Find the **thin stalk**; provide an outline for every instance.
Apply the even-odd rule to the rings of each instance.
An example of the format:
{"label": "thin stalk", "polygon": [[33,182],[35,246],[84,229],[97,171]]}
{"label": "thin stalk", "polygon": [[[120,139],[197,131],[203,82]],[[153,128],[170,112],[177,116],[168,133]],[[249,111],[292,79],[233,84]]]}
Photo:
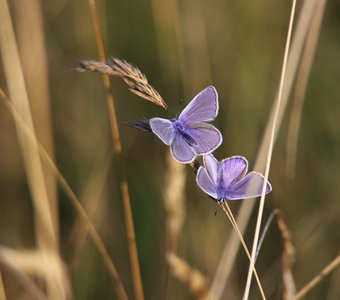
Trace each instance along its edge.
{"label": "thin stalk", "polygon": [[7,299],[4,286],[1,271],[0,273],[0,299],[5,300]]}
{"label": "thin stalk", "polygon": [[280,109],[281,102],[286,71],[291,39],[291,36],[294,20],[296,4],[296,0],[293,0],[286,43],[282,69],[280,81],[279,90],[272,128],[270,138],[269,146],[265,171],[264,180],[260,202],[255,232],[252,249],[251,261],[249,266],[247,280],[243,298],[245,300],[249,299],[249,294],[252,278],[253,269],[255,261],[256,251],[258,243],[265,200],[265,194],[267,185],[272,156],[273,150],[276,131],[277,122]]}
{"label": "thin stalk", "polygon": [[294,296],[292,300],[298,300],[302,298],[313,288],[327,275],[337,267],[340,263],[340,255],[339,255],[329,264],[313,279],[306,285]]}
{"label": "thin stalk", "polygon": [[[302,4],[293,39],[287,65],[287,73],[284,85],[283,93],[280,111],[277,120],[275,139],[276,137],[281,125],[284,113],[285,113],[293,83],[298,67],[300,58],[303,48],[308,29],[313,18],[313,11],[317,0],[304,0]],[[236,232],[233,231],[224,248],[222,256],[210,288],[210,295],[215,299],[220,299],[226,282],[227,282],[237,254],[240,244]],[[274,103],[269,116],[266,127],[255,162],[254,169],[263,172],[269,140],[275,112],[275,107],[276,103]],[[255,204],[255,201],[243,201],[243,202],[238,213],[237,222],[241,232],[245,231]]]}
{"label": "thin stalk", "polygon": [[282,266],[282,275],[283,283],[282,300],[291,300],[293,296],[296,292],[296,287],[292,270],[292,266],[294,261],[295,252],[294,247],[292,242],[292,238],[287,226],[284,221],[282,213],[278,213],[276,217],[277,226],[280,232],[282,243],[282,260],[281,258]]}
{"label": "thin stalk", "polygon": [[[0,267],[2,270],[6,269],[6,271],[11,273],[24,289],[27,294],[31,296],[31,299],[40,300],[48,300],[47,296],[39,289],[33,279],[30,277],[24,272],[17,268],[11,262],[3,260],[1,253],[1,249],[0,251]],[[0,299],[2,300],[6,300],[8,298],[1,298],[3,295],[2,296],[0,292]]]}
{"label": "thin stalk", "polygon": [[39,143],[31,129],[27,126],[25,121],[20,116],[12,103],[0,87],[0,98],[3,99],[6,106],[19,126],[21,126],[22,131],[33,146],[36,147],[41,157],[49,167],[73,205],[76,211],[82,219],[89,232],[89,234],[102,257],[107,268],[112,278],[119,299],[124,300],[128,300],[127,294],[114,264],[110,257],[106,248],[103,242],[94,226],[86,212],[82,206],[80,201],[52,159],[43,146]]}
{"label": "thin stalk", "polygon": [[306,42],[303,54],[301,60],[301,65],[297,76],[293,106],[289,122],[286,151],[287,153],[287,176],[292,179],[295,175],[297,150],[299,135],[299,131],[305,98],[309,78],[320,32],[321,24],[323,19],[324,11],[327,0],[318,0],[316,3],[313,14],[313,20],[310,25],[306,39]]}
{"label": "thin stalk", "polygon": [[[221,206],[223,210],[229,219],[238,236],[243,247],[249,260],[251,260],[251,256],[247,246],[240,231],[232,212],[227,202],[225,200]],[[254,275],[257,282],[262,299],[266,299],[262,286],[261,282],[259,278],[256,270],[254,265]]]}
{"label": "thin stalk", "polygon": [[255,259],[255,263],[257,259],[257,258],[263,243],[265,237],[267,233],[270,226],[271,225],[274,218],[276,216],[280,213],[280,211],[279,209],[275,209],[270,215],[265,225],[260,238],[259,241],[257,248]]}
{"label": "thin stalk", "polygon": [[[113,97],[110,92],[110,81],[108,75],[103,75],[103,82],[106,90],[107,104],[110,121],[112,135],[114,143],[114,152],[116,156],[120,174],[120,188],[123,200],[124,214],[125,224],[127,233],[129,254],[130,258],[131,268],[134,290],[135,298],[138,300],[144,300],[144,295],[139,263],[134,226],[131,205],[130,196],[127,182],[124,162],[120,137],[118,124],[115,106]],[[88,0],[89,4],[95,33],[98,53],[101,60],[105,61],[105,55],[103,39],[98,18],[95,0]]]}
{"label": "thin stalk", "polygon": [[[21,150],[29,187],[32,199],[35,216],[35,234],[38,248],[48,251],[58,252],[56,231],[52,221],[53,219],[47,191],[46,184],[41,162],[38,154],[31,148],[24,135],[20,132],[20,128],[17,128],[18,139]],[[15,35],[10,14],[8,5],[6,0],[0,0],[0,17],[1,21],[0,34],[1,57],[3,61],[4,72],[6,77],[9,92],[14,105],[24,119],[27,125],[35,135],[32,116],[20,59]]]}
{"label": "thin stalk", "polygon": [[[56,228],[56,215],[55,204],[50,196],[55,196],[53,189],[48,187],[46,173],[44,173],[44,167],[37,151],[32,145],[22,131],[20,125],[15,122],[18,140],[25,170],[29,191],[31,196],[34,215],[34,235],[38,250],[58,255],[58,236]],[[11,16],[7,0],[0,0],[0,18],[1,22],[0,31],[0,49],[8,90],[14,106],[24,120],[26,125],[35,137],[36,133],[34,127],[31,106],[29,99],[22,65],[17,44],[17,39],[14,30]],[[48,275],[45,279],[46,295],[49,300],[60,299],[65,299],[65,286],[60,286],[53,280]],[[48,176],[49,180],[54,177]],[[27,15],[32,15],[29,11]],[[52,181],[50,187],[52,187]]]}

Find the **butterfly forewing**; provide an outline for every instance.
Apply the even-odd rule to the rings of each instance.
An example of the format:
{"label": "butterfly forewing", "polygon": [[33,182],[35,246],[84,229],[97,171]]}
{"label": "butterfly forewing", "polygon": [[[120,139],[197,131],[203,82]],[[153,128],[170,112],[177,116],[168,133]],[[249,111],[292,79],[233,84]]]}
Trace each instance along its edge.
{"label": "butterfly forewing", "polygon": [[218,112],[218,96],[217,92],[215,88],[211,86],[209,86],[198,94],[186,107],[182,112],[179,117],[180,120],[188,124],[196,122],[203,122],[212,121],[217,116]]}
{"label": "butterfly forewing", "polygon": [[171,121],[166,119],[160,118],[154,118],[150,119],[150,126],[152,130],[165,144],[169,145],[171,144],[173,140],[175,135],[175,131],[174,129]]}
{"label": "butterfly forewing", "polygon": [[232,183],[239,179],[241,175],[246,173],[247,171],[248,163],[246,159],[244,157],[240,156],[234,156],[223,160],[221,163],[223,180],[223,184],[225,187],[229,187]]}

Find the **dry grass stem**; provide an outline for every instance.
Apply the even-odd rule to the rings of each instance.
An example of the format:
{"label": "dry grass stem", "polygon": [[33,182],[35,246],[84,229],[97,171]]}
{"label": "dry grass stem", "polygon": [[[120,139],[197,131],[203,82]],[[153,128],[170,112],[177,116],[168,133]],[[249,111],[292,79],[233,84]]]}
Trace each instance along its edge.
{"label": "dry grass stem", "polygon": [[176,252],[178,240],[180,233],[182,229],[185,217],[185,205],[184,201],[186,177],[185,169],[184,165],[179,163],[175,160],[174,160],[169,150],[167,157],[167,166],[166,181],[167,183],[164,192],[164,205],[166,213],[166,234],[168,242],[167,252]]}
{"label": "dry grass stem", "polygon": [[312,280],[304,287],[291,299],[296,300],[302,299],[312,288],[313,288],[326,276],[337,267],[340,265],[340,255],[339,255],[329,264]]}
{"label": "dry grass stem", "polygon": [[[85,189],[81,198],[84,208],[94,224],[98,225],[98,221],[104,219],[100,215],[98,211],[101,205],[100,204],[101,197],[104,191],[105,184],[106,184],[108,175],[111,165],[112,157],[112,153],[106,156],[100,162],[89,179]],[[79,258],[87,237],[88,233],[88,228],[83,226],[83,222],[80,216],[78,216],[74,223],[73,227],[70,231],[70,236],[69,240],[74,242],[74,251],[70,266],[73,269],[77,268]]]}
{"label": "dry grass stem", "polygon": [[168,255],[168,262],[173,273],[175,277],[186,285],[191,293],[196,299],[201,300],[205,300],[209,299],[208,296],[208,286],[207,281],[205,278],[198,270],[194,269],[176,255],[172,253]]}
{"label": "dry grass stem", "polygon": [[[27,141],[26,137],[21,131],[21,127],[16,124],[17,128],[18,136],[19,141],[27,175],[28,184],[32,195],[33,205],[35,212],[35,220],[36,236],[39,248],[47,250],[57,251],[57,240],[56,231],[52,222],[52,218],[48,195],[44,176],[40,159],[36,149],[32,148],[31,143]],[[3,64],[8,86],[9,93],[14,106],[27,125],[30,131],[35,135],[30,107],[18,51],[16,41],[8,7],[6,0],[0,0],[0,18],[2,21],[0,28],[0,37],[1,53]]]}
{"label": "dry grass stem", "polygon": [[[18,45],[26,87],[32,115],[33,122],[37,137],[53,159],[54,153],[54,149],[50,101],[49,78],[47,62],[47,54],[45,42],[44,22],[42,14],[41,1],[37,0],[32,0],[28,2],[13,1],[18,17],[14,18],[16,24]],[[51,212],[52,219],[56,236],[56,242],[59,246],[59,240],[58,201],[57,196],[56,181],[53,175],[46,166],[42,164],[44,176]]]}
{"label": "dry grass stem", "polygon": [[[170,151],[168,151],[166,162],[166,185],[164,191],[164,206],[166,214],[165,243],[166,248],[165,253],[171,253],[176,254],[179,237],[182,230],[185,218],[185,205],[184,201],[186,177],[185,166],[177,162],[173,157]],[[166,263],[164,279],[164,299],[167,299],[169,289],[170,281],[168,264]]]}
{"label": "dry grass stem", "polygon": [[[34,213],[34,228],[38,251],[44,251],[48,260],[58,255],[58,236],[56,226],[56,203],[51,203],[50,194],[55,197],[55,190],[53,187],[54,177],[49,173],[50,185],[50,190],[48,188],[42,162],[40,158],[37,150],[24,133],[23,129],[16,119],[15,124],[17,132],[20,149],[22,155],[27,178],[28,185],[32,200]],[[8,5],[6,0],[0,0],[0,18],[2,22],[0,29],[0,45],[5,77],[7,82],[9,94],[13,102],[13,106],[24,121],[26,126],[30,131],[35,139],[36,137],[30,105],[23,70],[20,59],[15,35],[10,14]],[[59,285],[51,276],[45,278],[48,299],[65,299],[67,293],[64,285]],[[61,263],[61,260],[56,261]],[[53,263],[51,260],[51,267]]]}
{"label": "dry grass stem", "polygon": [[290,47],[292,30],[294,21],[295,14],[296,0],[293,0],[292,5],[290,18],[283,61],[278,94],[276,107],[271,132],[269,143],[269,149],[268,149],[266,165],[264,176],[264,180],[260,202],[254,237],[253,242],[250,265],[249,266],[247,280],[243,298],[245,300],[249,299],[249,293],[252,279],[253,267],[255,263],[255,259],[257,248],[263,213],[265,200],[265,195],[268,179],[272,156],[276,131],[276,127],[278,124],[278,115],[279,115],[282,98],[284,83],[286,75],[286,71],[288,59],[288,55]]}
{"label": "dry grass stem", "polygon": [[275,209],[270,215],[265,225],[258,243],[255,259],[255,263],[257,259],[261,248],[264,241],[266,235],[271,224],[274,219],[274,218],[280,211],[277,209]]}
{"label": "dry grass stem", "polygon": [[[34,280],[21,270],[16,267],[15,262],[14,263],[12,262],[2,261],[1,257],[1,253],[0,256],[0,264],[1,270],[8,272],[14,275],[15,278],[20,284],[28,295],[32,297],[28,299],[44,300],[48,300],[47,296],[44,293],[40,288],[39,289],[34,281]],[[2,300],[4,298],[0,298]]]}
{"label": "dry grass stem", "polygon": [[284,300],[288,300],[292,299],[296,291],[296,288],[292,271],[292,265],[294,261],[295,251],[293,246],[292,241],[291,235],[284,221],[281,213],[278,213],[276,219],[278,228],[281,234],[282,243],[283,251],[282,259],[283,281],[284,284],[283,297]]}
{"label": "dry grass stem", "polygon": [[[283,91],[282,100],[277,120],[275,139],[276,140],[277,133],[281,125],[284,113],[286,109],[293,82],[298,66],[304,43],[312,17],[313,10],[317,0],[304,0],[303,4],[302,4],[299,17],[293,39],[287,66],[287,73]],[[227,282],[239,248],[240,242],[236,232],[232,232],[230,237],[226,243],[219,265],[214,277],[211,287],[211,292],[214,296],[214,299],[219,299],[221,296],[226,282]],[[255,162],[254,169],[262,172],[265,164],[265,157],[268,151],[269,140],[276,108],[276,102],[274,102],[266,127],[264,136],[260,144],[261,145]],[[244,232],[247,226],[256,201],[244,201],[242,204],[237,217],[237,223],[242,233]]]}
{"label": "dry grass stem", "polygon": [[331,300],[336,299],[340,299],[340,284],[339,286],[340,278],[340,268],[337,268],[332,274],[330,282],[330,287],[327,293],[327,297],[324,299]]}
{"label": "dry grass stem", "polygon": [[2,276],[1,270],[0,272],[0,299],[3,300],[7,300],[7,299],[4,286]]}
{"label": "dry grass stem", "polygon": [[20,125],[23,133],[27,138],[37,149],[42,158],[49,167],[58,181],[73,205],[76,211],[82,219],[85,227],[89,229],[89,234],[102,257],[107,268],[113,280],[114,286],[115,289],[119,298],[124,300],[128,299],[127,295],[118,273],[114,264],[109,255],[103,242],[91,221],[76,195],[71,188],[66,180],[49,155],[42,145],[37,141],[36,137],[28,127],[25,122],[18,113],[13,105],[0,88],[0,98],[3,99],[6,106],[14,118],[17,124]]}
{"label": "dry grass stem", "polygon": [[[251,260],[251,256],[247,246],[240,231],[232,212],[226,200],[221,205],[222,208],[231,223],[237,234],[244,249],[249,260]],[[262,286],[261,282],[259,278],[256,270],[254,265],[254,270],[255,278],[257,282],[262,299],[266,299]]]}
{"label": "dry grass stem", "polygon": [[301,63],[297,77],[295,90],[294,101],[290,117],[289,124],[286,149],[287,153],[287,174],[289,178],[294,178],[295,174],[297,150],[300,124],[307,86],[317,45],[324,13],[324,9],[326,4],[326,0],[318,0],[314,8],[312,20],[308,32],[304,49],[301,60]]}
{"label": "dry grass stem", "polygon": [[95,71],[105,75],[121,77],[128,86],[130,91],[138,96],[166,109],[168,108],[165,102],[158,92],[149,84],[147,79],[145,75],[136,67],[126,61],[115,58],[112,58],[106,62],[102,61],[88,60],[83,60],[79,62],[79,66],[75,70],[82,71]]}
{"label": "dry grass stem", "polygon": [[[66,267],[61,260],[59,256],[52,253],[48,253],[45,251],[36,251],[15,250],[1,246],[0,247],[0,261],[4,264],[10,265],[17,270],[31,276],[43,279],[47,283],[52,281],[57,288],[58,286],[58,290],[64,292],[60,296],[64,299],[70,299],[71,293],[71,288],[69,284],[70,281],[67,272]],[[51,292],[50,289],[47,293],[48,299],[57,299],[55,295],[57,291]]]}
{"label": "dry grass stem", "polygon": [[[126,176],[124,160],[123,156],[117,117],[114,100],[110,92],[110,81],[108,75],[103,74],[103,83],[106,90],[108,112],[110,120],[111,130],[114,143],[114,152],[116,156],[116,161],[118,165],[120,178],[120,189],[123,199],[124,217],[127,235],[129,253],[131,266],[132,278],[134,289],[134,295],[137,300],[144,300],[144,295],[137,248],[136,241],[133,218],[132,214],[130,196]],[[97,13],[95,0],[88,0],[89,5],[94,28],[98,52],[100,60],[105,61],[105,56],[104,45]]]}

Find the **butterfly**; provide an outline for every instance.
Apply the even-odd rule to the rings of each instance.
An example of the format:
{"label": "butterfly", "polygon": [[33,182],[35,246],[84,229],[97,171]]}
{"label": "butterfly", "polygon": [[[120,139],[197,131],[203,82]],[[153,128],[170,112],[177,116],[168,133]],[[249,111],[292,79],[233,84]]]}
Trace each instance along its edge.
{"label": "butterfly", "polygon": [[219,130],[210,124],[206,123],[215,119],[218,113],[218,95],[216,90],[213,86],[209,86],[194,97],[191,101],[184,109],[178,117],[170,120],[161,118],[154,118],[150,119],[149,123],[152,130],[165,144],[170,146],[171,152],[174,158],[181,163],[189,163],[193,161],[197,155],[202,155],[210,153],[220,146],[223,139]]}
{"label": "butterfly", "polygon": [[[264,176],[257,172],[251,172],[247,174],[248,162],[243,156],[235,156],[225,159],[220,162],[211,154],[203,156],[204,167],[201,166],[198,170],[196,177],[197,184],[204,192],[214,199],[220,204],[226,200],[236,200],[257,197],[261,195],[264,182]],[[269,193],[272,189],[271,185],[268,181],[267,184],[265,194]]]}

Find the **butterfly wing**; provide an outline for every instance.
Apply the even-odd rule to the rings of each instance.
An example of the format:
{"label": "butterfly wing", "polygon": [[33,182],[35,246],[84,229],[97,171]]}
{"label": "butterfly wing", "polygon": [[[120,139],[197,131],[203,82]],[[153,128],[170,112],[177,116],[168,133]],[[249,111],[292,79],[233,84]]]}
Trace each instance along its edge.
{"label": "butterfly wing", "polygon": [[185,108],[182,112],[179,117],[180,120],[188,124],[196,122],[203,122],[212,121],[217,116],[219,107],[218,104],[218,95],[216,90],[213,86],[209,86],[198,94],[194,98]]}
{"label": "butterfly wing", "polygon": [[205,168],[208,174],[208,175],[214,184],[217,186],[218,180],[218,168],[219,164],[218,162],[212,154],[208,154],[203,156],[203,160]]}
{"label": "butterfly wing", "polygon": [[[264,182],[264,177],[262,174],[255,172],[251,172],[248,174],[239,181],[231,185],[229,190],[228,193],[228,199],[231,200],[236,200],[241,199],[252,198],[257,197],[261,195]],[[266,190],[266,194],[270,192],[271,192],[272,188],[270,183],[268,181],[267,183]]]}
{"label": "butterfly wing", "polygon": [[199,122],[201,123],[195,123],[187,126],[185,132],[197,143],[193,147],[196,154],[201,155],[213,152],[217,148],[221,145],[223,139],[221,134],[219,130],[210,124]]}
{"label": "butterfly wing", "polygon": [[234,182],[241,177],[246,174],[248,167],[248,162],[245,157],[239,156],[234,156],[229,158],[225,159],[221,162],[221,167],[223,183],[223,186],[228,190],[230,185]]}
{"label": "butterfly wing", "polygon": [[152,118],[149,123],[152,130],[166,145],[170,145],[174,139],[175,133],[172,122],[169,120],[161,118]]}
{"label": "butterfly wing", "polygon": [[193,150],[185,140],[182,135],[177,133],[174,137],[172,142],[170,146],[171,152],[175,159],[180,162],[183,163],[189,163],[193,161],[195,157],[195,154]]}
{"label": "butterfly wing", "polygon": [[201,166],[198,170],[196,177],[196,181],[199,187],[207,194],[215,199],[219,198],[218,197],[215,185],[207,172],[207,170]]}

